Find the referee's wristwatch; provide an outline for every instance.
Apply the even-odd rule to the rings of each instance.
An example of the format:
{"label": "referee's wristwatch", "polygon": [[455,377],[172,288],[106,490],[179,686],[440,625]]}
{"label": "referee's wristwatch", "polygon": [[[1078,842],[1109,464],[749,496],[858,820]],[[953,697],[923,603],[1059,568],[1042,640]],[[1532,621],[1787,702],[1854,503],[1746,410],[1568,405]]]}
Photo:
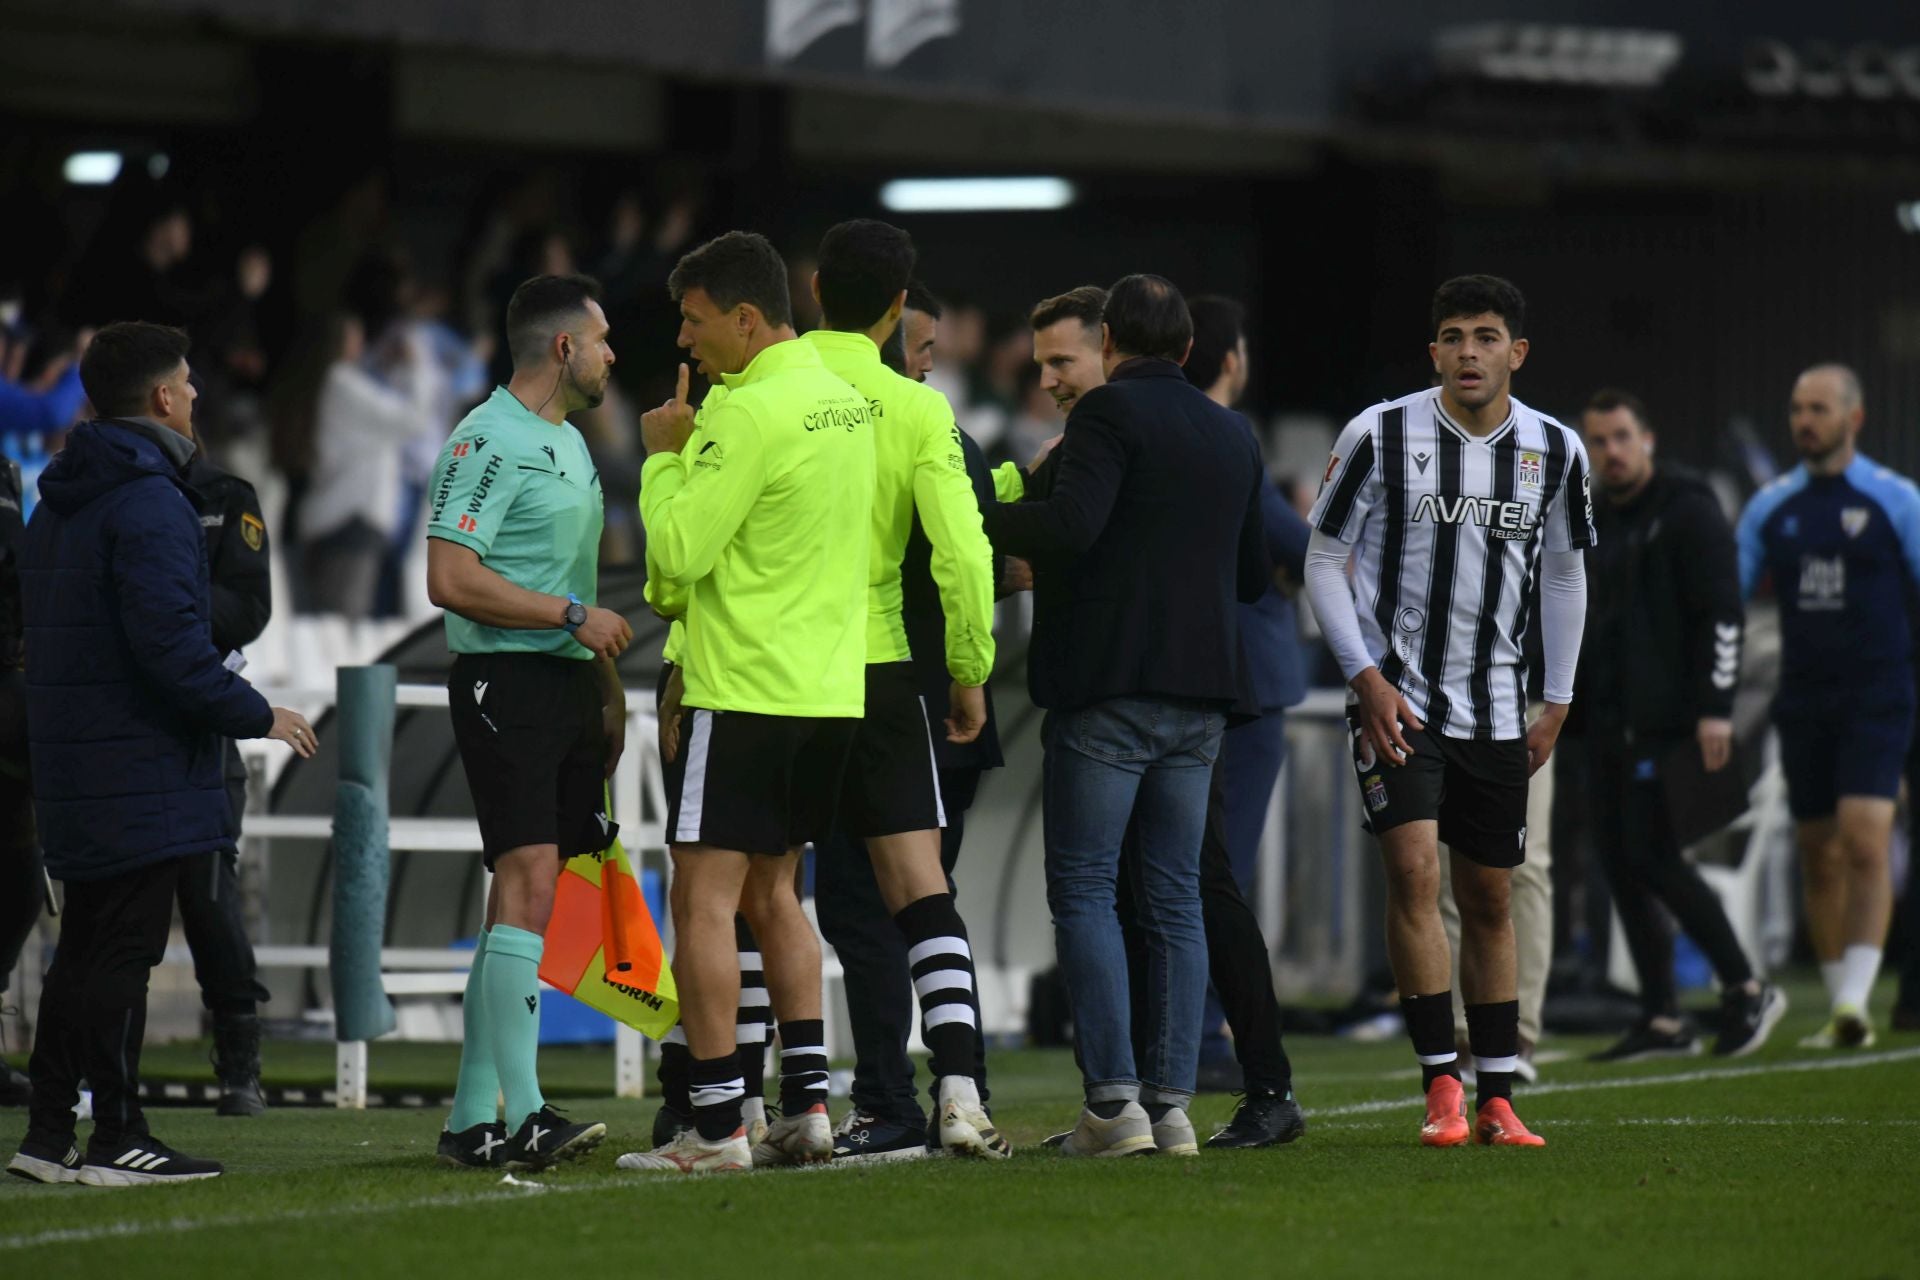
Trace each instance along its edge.
{"label": "referee's wristwatch", "polygon": [[587,608],[576,595],[569,593],[567,597],[568,603],[564,616],[563,627],[570,635],[575,634],[580,626],[584,624],[587,618]]}

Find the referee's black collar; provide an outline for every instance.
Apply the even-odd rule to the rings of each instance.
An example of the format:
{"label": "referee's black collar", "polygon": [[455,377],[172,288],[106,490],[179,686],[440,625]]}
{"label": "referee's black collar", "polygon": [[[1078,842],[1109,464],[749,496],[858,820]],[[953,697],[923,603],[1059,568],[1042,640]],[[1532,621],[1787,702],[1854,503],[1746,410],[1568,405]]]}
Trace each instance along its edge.
{"label": "referee's black collar", "polygon": [[1469,443],[1490,444],[1515,427],[1519,415],[1518,403],[1510,398],[1510,410],[1508,418],[1497,428],[1483,436],[1476,436],[1454,421],[1446,411],[1441,395],[1436,391],[1433,401],[1434,410],[1437,419]]}

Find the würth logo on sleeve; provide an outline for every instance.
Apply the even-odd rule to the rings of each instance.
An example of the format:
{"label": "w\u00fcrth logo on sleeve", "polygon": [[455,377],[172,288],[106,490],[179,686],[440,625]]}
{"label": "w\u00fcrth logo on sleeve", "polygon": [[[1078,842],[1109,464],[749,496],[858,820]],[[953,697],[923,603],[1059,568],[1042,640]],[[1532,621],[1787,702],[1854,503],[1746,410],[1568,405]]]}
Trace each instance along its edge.
{"label": "w\u00fcrth logo on sleeve", "polygon": [[459,530],[471,534],[477,530],[477,522],[471,514],[462,514],[457,523]]}
{"label": "w\u00fcrth logo on sleeve", "polygon": [[463,458],[469,455],[472,446],[467,442],[457,442],[452,445],[451,452],[453,457],[458,458]]}

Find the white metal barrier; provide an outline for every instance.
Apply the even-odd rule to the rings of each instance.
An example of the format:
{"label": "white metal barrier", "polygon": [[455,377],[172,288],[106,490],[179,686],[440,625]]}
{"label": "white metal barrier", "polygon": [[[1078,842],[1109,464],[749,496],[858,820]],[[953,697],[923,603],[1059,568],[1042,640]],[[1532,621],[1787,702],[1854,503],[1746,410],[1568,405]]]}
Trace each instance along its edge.
{"label": "white metal barrier", "polygon": [[[651,691],[628,690],[627,748],[610,782],[612,818],[621,824],[623,842],[638,868],[651,854],[661,869],[664,884],[670,881],[671,866],[666,854],[664,825],[665,801]],[[464,990],[473,952],[450,948],[382,948],[382,984],[390,997],[451,996]],[[392,818],[389,822],[389,847],[393,851],[480,854],[482,845],[477,823],[472,818]],[[248,814],[242,841],[268,863],[275,839],[327,840],[332,838],[332,814]],[[616,1024],[614,1085],[617,1096],[638,1097],[644,1093],[645,1052],[643,1036],[623,1024]],[[335,1104],[346,1109],[366,1106],[366,1043],[341,1042],[336,1057]],[[328,948],[316,946],[260,946],[255,958],[262,967],[325,968],[329,962]],[[395,695],[399,707],[442,708],[449,706],[446,688],[435,685],[400,685]],[[274,703],[321,707],[332,703],[333,690],[266,688],[261,691]],[[181,948],[167,960],[191,961]],[[670,935],[671,920],[661,919],[662,933]]]}

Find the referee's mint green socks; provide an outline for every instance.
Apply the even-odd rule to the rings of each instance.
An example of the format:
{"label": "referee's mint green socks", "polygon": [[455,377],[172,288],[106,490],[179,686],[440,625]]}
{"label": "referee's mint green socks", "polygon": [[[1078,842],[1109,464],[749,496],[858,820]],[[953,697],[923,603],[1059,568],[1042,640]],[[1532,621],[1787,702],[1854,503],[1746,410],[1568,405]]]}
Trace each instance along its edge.
{"label": "referee's mint green socks", "polygon": [[495,1068],[505,1100],[504,1122],[508,1135],[515,1133],[527,1118],[545,1106],[536,1071],[539,1024],[539,981],[537,973],[545,942],[541,936],[512,926],[496,924],[489,931],[481,990],[486,1007]]}
{"label": "referee's mint green socks", "polygon": [[488,1004],[486,1000],[483,975],[490,931],[483,928],[478,938],[463,999],[463,1044],[453,1105],[447,1124],[449,1131],[458,1134],[478,1125],[493,1123],[497,1117],[499,1097],[499,1075],[496,1068]]}

